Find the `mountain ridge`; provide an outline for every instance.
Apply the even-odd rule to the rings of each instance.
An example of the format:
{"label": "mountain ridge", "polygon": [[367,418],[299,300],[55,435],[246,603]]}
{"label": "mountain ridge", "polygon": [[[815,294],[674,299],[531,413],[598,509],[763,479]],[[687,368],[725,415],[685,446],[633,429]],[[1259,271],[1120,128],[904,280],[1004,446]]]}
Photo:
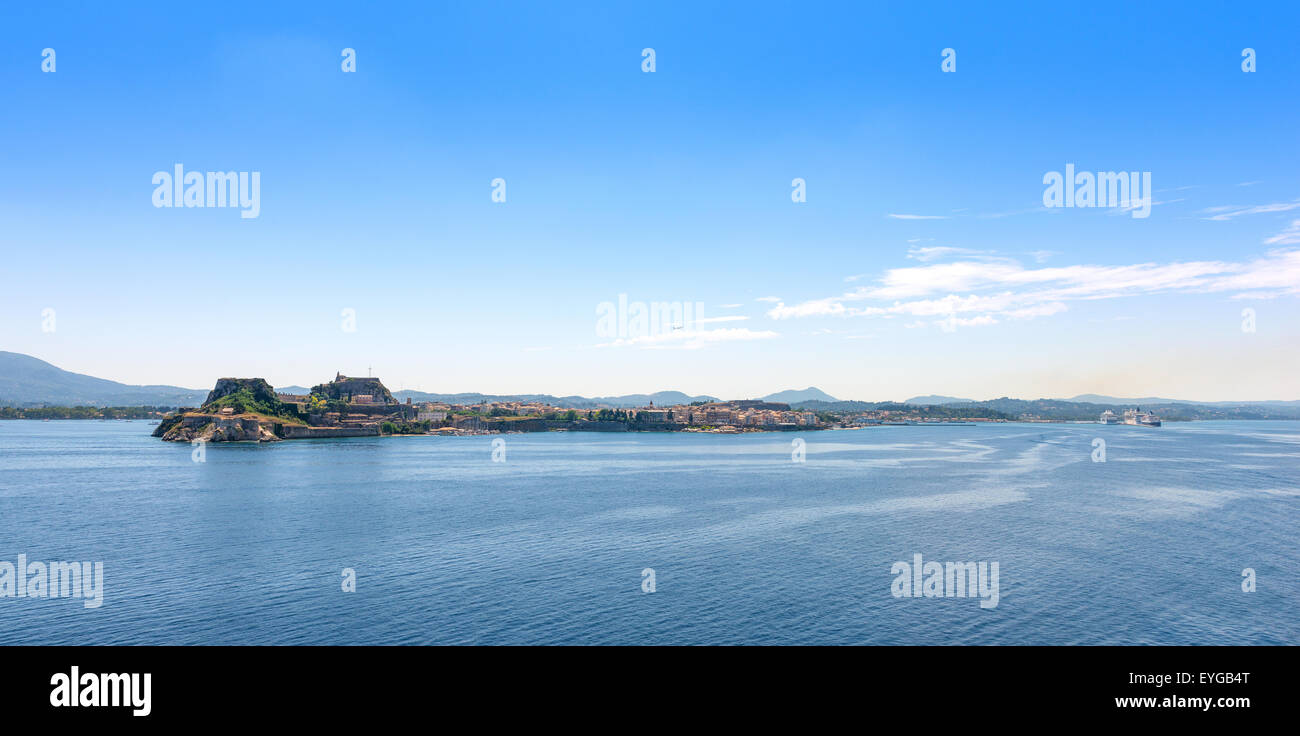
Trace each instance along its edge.
{"label": "mountain ridge", "polygon": [[[0,350],[0,404],[19,407],[46,406],[200,406],[209,391],[166,385],[132,385],[67,371],[32,356]],[[538,394],[431,393],[406,389],[392,393],[398,400],[429,401],[448,403],[476,403],[507,400],[540,401],[577,408],[631,408],[645,406],[652,402],[657,406],[721,400],[711,395],[690,395],[677,390],[598,397],[560,396]],[[901,403],[913,405],[973,405],[1014,407],[1029,410],[1063,404],[1104,407],[1190,405],[1227,409],[1257,407],[1300,411],[1300,400],[1225,401],[1209,402],[1156,398],[1125,399],[1095,394],[1082,394],[1069,399],[1044,399],[1026,400],[1003,397],[986,401],[975,401],[940,395],[915,396]],[[802,390],[789,389],[761,396],[759,400],[795,404],[862,406],[895,402],[868,402],[837,399],[810,385]],[[310,389],[296,384],[277,388],[280,393],[307,393]]]}
{"label": "mountain ridge", "polygon": [[63,370],[45,361],[20,353],[0,351],[0,404],[33,405],[39,404],[69,406],[172,406],[199,405],[207,395],[207,391],[166,385],[132,385]]}

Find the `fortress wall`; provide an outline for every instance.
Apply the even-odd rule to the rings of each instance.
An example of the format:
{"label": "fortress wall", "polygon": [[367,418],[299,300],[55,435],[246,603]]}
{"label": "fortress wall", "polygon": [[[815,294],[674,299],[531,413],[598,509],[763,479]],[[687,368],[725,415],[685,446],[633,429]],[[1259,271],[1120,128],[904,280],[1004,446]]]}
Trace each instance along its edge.
{"label": "fortress wall", "polygon": [[544,420],[549,429],[566,429],[580,431],[619,432],[628,431],[628,425],[622,422],[612,421],[601,421],[571,422],[563,420]]}

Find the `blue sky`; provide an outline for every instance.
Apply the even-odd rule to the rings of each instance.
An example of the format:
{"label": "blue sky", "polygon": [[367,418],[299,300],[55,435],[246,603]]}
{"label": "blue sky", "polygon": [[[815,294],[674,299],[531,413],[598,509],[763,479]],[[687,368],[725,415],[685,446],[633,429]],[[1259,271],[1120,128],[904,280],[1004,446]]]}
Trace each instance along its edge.
{"label": "blue sky", "polygon": [[[736,398],[814,384],[839,397],[880,400],[933,392],[962,396],[1172,395],[1194,399],[1300,399],[1300,178],[1300,52],[1294,43],[1300,12],[1292,2],[1198,9],[1178,2],[1081,9],[1002,4],[994,11],[954,4],[769,3],[505,4],[312,5],[310,10],[235,3],[212,7],[6,7],[0,15],[0,242],[5,270],[0,347],[112,380],[205,387],[221,375],[262,376],[281,386],[371,369],[393,388],[598,395],[671,389]],[[1070,163],[1081,171],[1151,171],[1155,204],[1145,220],[1114,209],[1044,209],[1043,176]],[[260,171],[260,215],[249,220],[223,208],[154,208],[152,175],[181,163],[188,171]],[[707,321],[654,339],[612,340],[596,333],[597,306],[623,294],[631,301],[703,303]],[[356,73],[340,70],[342,48],[356,49]],[[941,72],[942,49],[956,49],[957,72]],[[807,202],[791,202],[793,178],[806,180]],[[1255,48],[1258,71],[1243,73],[1241,51]],[[56,50],[56,72],[41,72],[43,48]],[[491,180],[506,180],[506,202],[493,203]],[[655,49],[655,72],[642,72],[642,48]],[[341,330],[342,309],[355,309],[356,331]],[[1242,331],[1242,309],[1255,310],[1256,332]],[[56,329],[43,329],[42,309],[54,309]]]}

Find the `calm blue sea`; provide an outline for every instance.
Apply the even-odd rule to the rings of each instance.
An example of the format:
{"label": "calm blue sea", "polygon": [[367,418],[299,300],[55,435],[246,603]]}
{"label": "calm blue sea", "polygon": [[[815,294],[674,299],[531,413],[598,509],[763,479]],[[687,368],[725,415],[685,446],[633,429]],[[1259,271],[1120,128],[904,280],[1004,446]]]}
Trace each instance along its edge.
{"label": "calm blue sea", "polygon": [[[98,610],[73,599],[0,598],[0,643],[19,644],[1297,644],[1300,636],[1300,422],[1172,423],[1160,428],[1068,424],[880,427],[854,431],[735,435],[558,433],[505,435],[505,462],[492,462],[494,437],[412,437],[208,445],[205,463],[192,462],[190,446],[152,439],[147,422],[5,421],[0,423],[0,560],[103,561],[105,594]],[[928,561],[998,561],[1000,601],[984,610],[976,598],[894,598],[891,565],[919,553]],[[806,463],[792,462],[792,439],[806,441]],[[342,569],[356,571],[356,592],[342,592]],[[1257,591],[1242,592],[1244,568],[1256,571]],[[1092,462],[1094,438],[1105,440],[1106,462]],[[655,593],[642,592],[642,570],[654,569]]]}

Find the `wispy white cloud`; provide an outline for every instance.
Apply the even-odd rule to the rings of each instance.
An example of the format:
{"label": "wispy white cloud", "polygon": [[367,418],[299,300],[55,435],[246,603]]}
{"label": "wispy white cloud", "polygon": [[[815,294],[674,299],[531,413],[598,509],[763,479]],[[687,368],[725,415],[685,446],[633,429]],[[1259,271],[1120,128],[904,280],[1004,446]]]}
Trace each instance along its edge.
{"label": "wispy white cloud", "polygon": [[940,259],[954,255],[971,254],[977,252],[968,249],[946,246],[929,246],[925,247],[915,247],[909,248],[907,258],[926,262]]}
{"label": "wispy white cloud", "polygon": [[[766,313],[772,319],[815,317],[877,317],[908,316],[932,320],[930,324],[946,329],[1049,316],[1066,311],[1070,301],[1106,299],[1172,292],[1195,293],[1248,292],[1252,297],[1300,295],[1300,249],[1278,249],[1246,262],[1203,261],[1106,266],[1092,265],[1028,268],[1013,260],[967,260],[887,270],[873,285],[860,287],[844,294],[787,305],[780,302]],[[1293,224],[1294,236],[1300,239],[1300,220]]]}
{"label": "wispy white cloud", "polygon": [[1186,197],[1158,201],[1136,200],[1123,200],[1119,202],[1117,207],[1107,209],[1107,213],[1111,215],[1124,215],[1136,209],[1142,209],[1185,201]]}
{"label": "wispy white cloud", "polygon": [[1204,212],[1212,215],[1203,219],[1214,221],[1226,221],[1240,216],[1288,211],[1300,208],[1300,200],[1287,203],[1275,203],[1263,205],[1243,206],[1219,206],[1207,208]]}
{"label": "wispy white cloud", "polygon": [[996,255],[996,251],[986,251],[948,246],[930,246],[926,247],[909,247],[907,258],[925,262],[930,262],[958,256],[962,256],[970,259],[981,260],[1005,259],[1005,256]]}
{"label": "wispy white cloud", "polygon": [[738,308],[742,306],[742,304],[737,303],[733,304],[724,304],[720,305],[720,308],[729,309]]}
{"label": "wispy white cloud", "polygon": [[1296,219],[1291,221],[1288,227],[1280,233],[1264,240],[1265,244],[1276,245],[1300,244],[1300,219]]}
{"label": "wispy white cloud", "polygon": [[999,212],[987,213],[982,213],[977,216],[983,219],[997,219],[1025,214],[1041,212],[1056,212],[1057,208],[1048,208],[1041,205],[1031,207],[1022,209]]}
{"label": "wispy white cloud", "polygon": [[781,301],[781,297],[769,296],[759,297],[754,301],[762,302],[766,302],[775,303]]}
{"label": "wispy white cloud", "polygon": [[724,316],[705,318],[696,319],[695,323],[716,323],[725,322],[744,321],[749,319],[749,316],[735,315],[730,315],[728,316]]}
{"label": "wispy white cloud", "polygon": [[950,219],[950,216],[940,215],[927,215],[907,214],[889,213],[886,217],[902,220],[929,220]]}

